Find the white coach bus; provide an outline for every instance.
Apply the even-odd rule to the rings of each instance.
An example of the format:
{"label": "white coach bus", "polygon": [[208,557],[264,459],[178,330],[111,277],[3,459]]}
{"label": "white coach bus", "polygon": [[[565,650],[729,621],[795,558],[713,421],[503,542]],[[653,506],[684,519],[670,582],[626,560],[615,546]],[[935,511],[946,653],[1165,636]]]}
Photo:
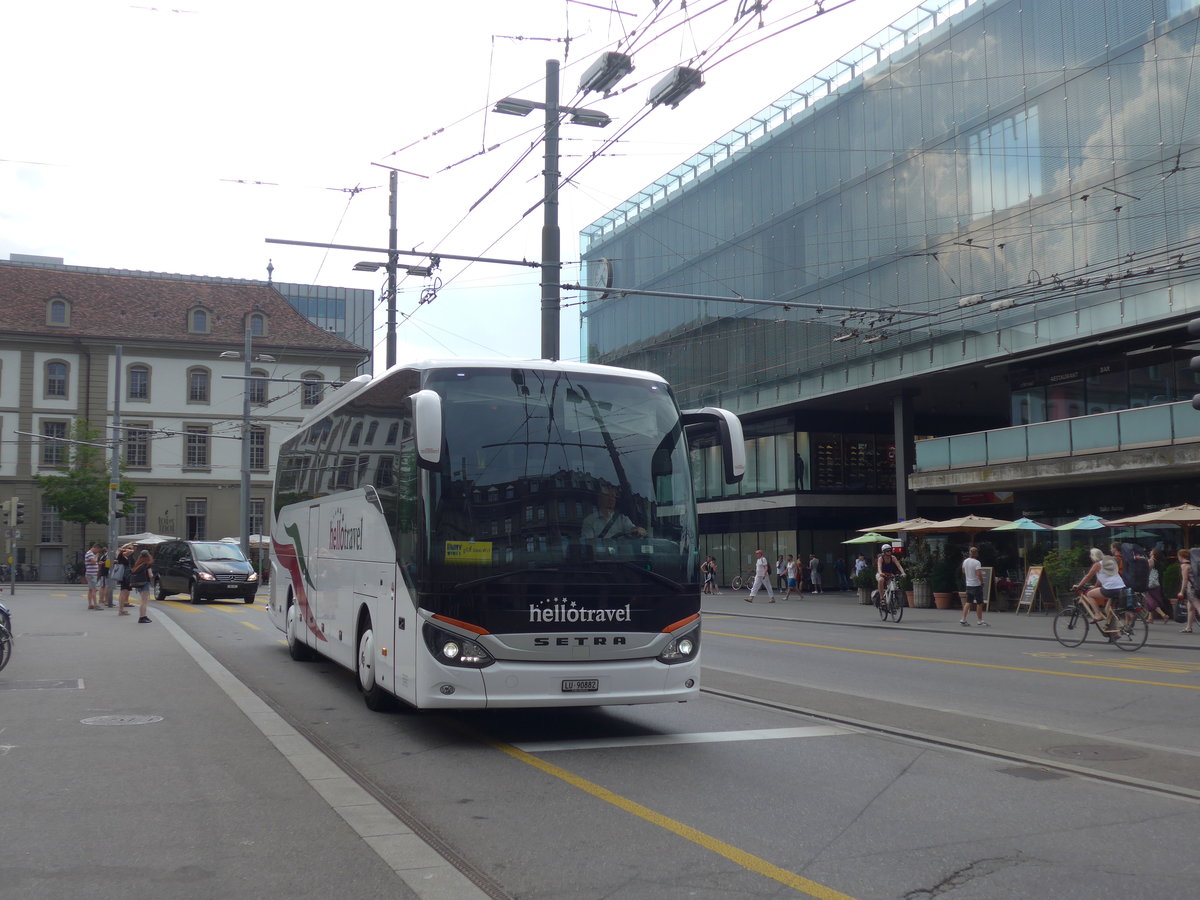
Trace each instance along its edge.
{"label": "white coach bus", "polygon": [[692,699],[699,691],[700,603],[696,515],[688,439],[721,446],[726,481],[737,482],[745,471],[745,451],[740,423],[734,414],[713,407],[680,413],[667,382],[652,373],[561,361],[427,361],[352,380],[319,405],[279,451],[274,497],[270,614],[297,660],[320,654],[355,672],[368,707],[382,709],[393,696],[415,707],[476,708],[654,703]]}

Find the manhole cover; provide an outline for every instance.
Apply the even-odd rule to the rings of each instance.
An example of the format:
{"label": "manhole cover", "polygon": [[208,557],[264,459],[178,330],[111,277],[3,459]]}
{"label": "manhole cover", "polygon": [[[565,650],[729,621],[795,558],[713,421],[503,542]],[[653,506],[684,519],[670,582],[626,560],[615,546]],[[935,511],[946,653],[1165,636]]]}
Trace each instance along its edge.
{"label": "manhole cover", "polygon": [[162,716],[150,715],[107,715],[82,719],[80,724],[91,725],[140,725],[157,723],[163,720]]}
{"label": "manhole cover", "polygon": [[1071,745],[1047,748],[1046,752],[1052,755],[1078,760],[1111,761],[1139,759],[1146,757],[1145,753],[1129,748],[1107,745]]}

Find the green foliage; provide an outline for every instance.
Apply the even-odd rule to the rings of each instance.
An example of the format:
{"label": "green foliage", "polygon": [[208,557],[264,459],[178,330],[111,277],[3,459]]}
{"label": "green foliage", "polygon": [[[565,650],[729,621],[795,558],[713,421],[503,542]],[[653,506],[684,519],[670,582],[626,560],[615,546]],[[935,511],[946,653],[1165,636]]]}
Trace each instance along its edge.
{"label": "green foliage", "polygon": [[[82,528],[88,524],[103,524],[109,522],[109,500],[110,468],[105,449],[99,445],[101,434],[90,427],[85,419],[75,419],[70,431],[70,439],[79,443],[67,444],[67,463],[57,468],[58,475],[34,476],[42,491],[43,500],[56,508],[62,520],[80,524]],[[121,480],[119,489],[128,496],[134,488],[134,484]],[[122,512],[131,511],[128,505]]]}
{"label": "green foliage", "polygon": [[1089,548],[1082,545],[1068,548],[1050,550],[1045,555],[1042,564],[1057,595],[1062,597],[1070,593],[1070,587],[1081,579],[1090,566]]}
{"label": "green foliage", "polygon": [[934,557],[926,539],[920,535],[914,535],[907,546],[908,556],[904,562],[904,566],[909,578],[913,582],[928,581],[932,574]]}
{"label": "green foliage", "polygon": [[949,593],[955,591],[961,572],[961,567],[956,560],[946,555],[938,555],[934,557],[930,582],[932,592],[937,593]]}
{"label": "green foliage", "polygon": [[859,573],[851,577],[851,582],[856,589],[874,590],[876,586],[875,570],[869,566]]}
{"label": "green foliage", "polygon": [[1173,561],[1162,570],[1161,579],[1161,584],[1164,597],[1168,598],[1173,600],[1177,596],[1181,586],[1181,566],[1177,561]]}

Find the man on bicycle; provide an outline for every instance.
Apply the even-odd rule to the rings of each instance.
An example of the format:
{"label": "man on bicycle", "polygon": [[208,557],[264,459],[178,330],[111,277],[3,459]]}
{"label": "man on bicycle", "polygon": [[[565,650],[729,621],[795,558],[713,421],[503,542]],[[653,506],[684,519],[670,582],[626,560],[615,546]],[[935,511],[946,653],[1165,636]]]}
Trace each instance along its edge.
{"label": "man on bicycle", "polygon": [[877,596],[881,599],[885,598],[886,583],[889,578],[905,576],[905,571],[899,560],[894,558],[891,544],[881,545],[881,551],[876,560],[876,571],[878,591]]}

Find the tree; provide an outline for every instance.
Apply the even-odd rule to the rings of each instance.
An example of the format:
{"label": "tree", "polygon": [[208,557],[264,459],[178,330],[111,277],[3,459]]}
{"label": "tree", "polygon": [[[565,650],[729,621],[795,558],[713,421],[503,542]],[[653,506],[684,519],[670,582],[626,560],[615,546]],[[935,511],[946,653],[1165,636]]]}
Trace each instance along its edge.
{"label": "tree", "polygon": [[[105,448],[100,442],[100,433],[90,427],[85,419],[76,419],[72,424],[69,439],[75,443],[65,444],[67,463],[58,467],[59,475],[35,476],[46,503],[56,508],[62,520],[80,524],[80,546],[86,545],[86,528],[88,524],[106,524],[109,520],[109,501],[110,468]],[[118,490],[128,497],[132,491],[134,484],[121,480]],[[123,503],[119,511],[126,515],[130,510],[129,504]]]}

